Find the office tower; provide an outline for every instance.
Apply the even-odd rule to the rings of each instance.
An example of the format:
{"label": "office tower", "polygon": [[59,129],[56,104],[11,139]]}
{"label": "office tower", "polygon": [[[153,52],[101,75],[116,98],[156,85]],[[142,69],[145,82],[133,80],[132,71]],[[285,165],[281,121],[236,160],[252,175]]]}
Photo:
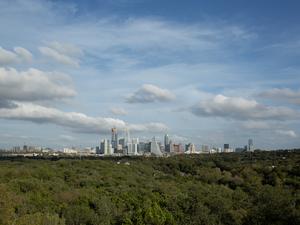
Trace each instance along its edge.
{"label": "office tower", "polygon": [[119,138],[119,145],[123,146],[122,147],[122,149],[125,149],[126,146],[125,142],[125,138],[121,138],[120,140]]}
{"label": "office tower", "polygon": [[164,150],[167,152],[169,152],[169,143],[170,145],[169,135],[167,134],[165,134],[164,139]]}
{"label": "office tower", "polygon": [[111,141],[112,149],[113,147],[116,151],[118,147],[118,137],[117,130],[116,128],[112,128],[111,132],[112,130],[112,136]]}
{"label": "office tower", "polygon": [[128,143],[127,150],[127,154],[130,155],[137,155],[138,153],[138,148],[139,142],[138,138],[132,138],[132,139],[131,143]]}
{"label": "office tower", "polygon": [[173,144],[173,151],[174,153],[179,154],[183,153],[184,151],[182,144],[178,143],[180,144]]}
{"label": "office tower", "polygon": [[131,143],[130,133],[128,128],[125,128],[125,145],[127,145],[127,143]]}
{"label": "office tower", "polygon": [[105,153],[103,154],[105,155],[109,155],[113,154],[113,150],[112,146],[109,142],[109,140],[105,139],[101,141],[101,145],[100,146],[101,152]]}
{"label": "office tower", "polygon": [[253,139],[249,139],[248,142],[248,151],[254,151]]}
{"label": "office tower", "polygon": [[23,145],[23,151],[26,152],[28,151],[28,146],[27,145]]}
{"label": "office tower", "polygon": [[208,145],[202,145],[201,148],[201,152],[204,153],[210,153],[210,150]]}
{"label": "office tower", "polygon": [[194,144],[192,143],[188,143],[190,144],[187,144],[185,149],[185,153],[189,154],[193,154],[196,153],[196,149]]}
{"label": "office tower", "polygon": [[225,153],[234,152],[234,149],[231,149],[229,145],[230,144],[224,144],[224,151],[223,152]]}
{"label": "office tower", "polygon": [[169,141],[168,152],[170,153],[174,153],[174,145],[172,140]]}
{"label": "office tower", "polygon": [[155,137],[154,136],[150,144],[150,150],[151,154],[157,155],[158,156],[162,156],[162,152],[161,152],[158,144],[156,140],[155,141]]}
{"label": "office tower", "polygon": [[151,148],[151,144],[150,142],[144,143],[146,142],[140,142],[138,145],[138,153],[140,154],[149,153]]}
{"label": "office tower", "polygon": [[96,146],[96,154],[104,154],[101,152],[101,148],[98,146]]}
{"label": "office tower", "polygon": [[224,147],[223,152],[229,152],[229,146],[230,148],[229,144],[224,144]]}

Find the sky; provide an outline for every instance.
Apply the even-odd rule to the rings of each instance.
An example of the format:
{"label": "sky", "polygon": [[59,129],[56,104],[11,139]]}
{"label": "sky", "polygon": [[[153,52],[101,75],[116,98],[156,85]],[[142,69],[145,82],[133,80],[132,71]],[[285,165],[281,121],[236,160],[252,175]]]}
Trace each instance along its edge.
{"label": "sky", "polygon": [[263,149],[296,148],[300,146],[300,13],[300,2],[296,0],[281,1],[277,0],[252,1],[238,0],[187,0],[183,1],[165,0],[92,0],[88,1],[52,0],[0,0],[0,149],[24,144],[60,148],[67,146],[98,146],[102,138],[110,138],[110,129],[116,126],[121,137],[126,128],[130,130],[131,136],[146,140],[156,136],[160,141],[167,132],[175,142],[202,144],[221,147],[226,142],[235,147],[246,145],[249,138],[253,138],[255,147]]}

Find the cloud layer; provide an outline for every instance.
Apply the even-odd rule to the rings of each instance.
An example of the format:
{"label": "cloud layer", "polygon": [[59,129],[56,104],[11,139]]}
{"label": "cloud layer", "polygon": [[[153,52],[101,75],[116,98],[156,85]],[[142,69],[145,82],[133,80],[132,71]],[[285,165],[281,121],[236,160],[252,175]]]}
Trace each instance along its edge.
{"label": "cloud layer", "polygon": [[15,69],[11,68],[8,69],[4,68],[0,68],[0,99],[4,100],[27,101],[52,100],[61,100],[59,99],[74,97],[76,94],[76,92],[70,84],[70,79],[67,75],[60,73],[50,72],[46,72],[32,68],[25,71],[20,72]]}
{"label": "cloud layer", "polygon": [[27,49],[20,47],[15,47],[13,52],[0,47],[0,65],[7,65],[17,63],[27,63],[32,61],[32,54]]}
{"label": "cloud layer", "polygon": [[42,106],[30,103],[16,103],[17,106],[14,108],[0,108],[0,118],[17,120],[30,121],[36,123],[47,123],[54,124],[68,128],[75,132],[84,133],[103,134],[107,134],[113,126],[119,129],[123,129],[128,128],[133,131],[148,132],[160,132],[165,131],[169,128],[167,126],[161,123],[132,124],[128,124],[122,120],[112,118],[96,117],[90,117],[82,113],[72,112],[64,112],[57,109]]}
{"label": "cloud layer", "polygon": [[287,88],[280,89],[276,88],[260,93],[259,96],[262,97],[275,100],[281,100],[286,101],[293,104],[300,105],[300,93],[299,89],[298,91]]}
{"label": "cloud layer", "polygon": [[79,67],[79,61],[77,57],[81,56],[82,55],[82,51],[77,47],[73,45],[65,43],[64,44],[57,42],[53,42],[46,46],[42,46],[38,48],[41,53],[45,56],[50,58],[55,61],[62,64],[77,67]]}
{"label": "cloud layer", "polygon": [[276,131],[278,134],[292,138],[296,138],[297,136],[298,135],[294,132],[296,131],[290,130],[276,130]]}
{"label": "cloud layer", "polygon": [[217,95],[211,99],[205,100],[195,105],[191,109],[192,113],[198,116],[213,117],[218,117],[234,119],[241,120],[288,120],[299,119],[300,115],[298,111],[285,107],[276,107],[268,106],[261,104],[254,100],[250,100],[239,97],[227,97],[223,95]]}
{"label": "cloud layer", "polygon": [[129,96],[126,99],[128,103],[143,103],[162,102],[166,102],[171,101],[175,99],[175,95],[173,93],[166,89],[163,89],[157,86],[150,84],[145,84],[135,92]]}

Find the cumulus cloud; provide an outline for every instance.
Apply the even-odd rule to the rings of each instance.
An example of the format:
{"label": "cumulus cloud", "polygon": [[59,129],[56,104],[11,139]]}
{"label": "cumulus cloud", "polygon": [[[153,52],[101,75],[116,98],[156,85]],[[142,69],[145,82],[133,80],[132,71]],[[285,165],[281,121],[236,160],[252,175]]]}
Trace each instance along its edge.
{"label": "cumulus cloud", "polygon": [[113,107],[115,108],[111,108],[110,111],[112,114],[117,115],[127,115],[128,113],[126,110],[120,107]]}
{"label": "cumulus cloud", "polygon": [[127,98],[127,102],[130,103],[143,103],[160,102],[164,102],[171,101],[175,99],[175,95],[173,93],[166,89],[163,89],[157,86],[150,84],[144,84],[142,87],[135,92],[129,96]]}
{"label": "cumulus cloud", "polygon": [[8,69],[4,68],[0,68],[0,99],[5,100],[28,101],[48,100],[52,100],[73,97],[76,93],[72,86],[69,83],[67,75],[58,73],[44,72],[36,69],[30,68],[29,70],[20,72],[15,69],[11,68]]}
{"label": "cumulus cloud", "polygon": [[260,93],[259,96],[262,97],[276,100],[280,100],[287,101],[294,104],[300,105],[300,90],[298,90],[298,91],[287,88],[280,89],[276,88]]}
{"label": "cumulus cloud", "polygon": [[39,50],[43,55],[48,57],[52,59],[57,62],[67,65],[73,66],[75,67],[79,67],[79,62],[78,57],[82,55],[82,51],[77,47],[70,44],[63,44],[58,42],[55,42],[51,43],[47,46],[43,46],[39,47]]}
{"label": "cumulus cloud", "polygon": [[250,100],[239,97],[227,97],[223,95],[217,95],[211,99],[205,100],[195,105],[191,109],[192,113],[198,116],[215,117],[220,117],[241,120],[285,120],[300,119],[299,112],[292,109],[285,107],[276,107],[268,106],[261,104],[254,100]]}
{"label": "cumulus cloud", "polygon": [[296,131],[290,130],[276,130],[277,135],[278,134],[292,138],[296,138],[297,136],[298,135],[294,132]]}
{"label": "cumulus cloud", "polygon": [[15,47],[13,52],[0,47],[0,65],[7,65],[15,63],[30,62],[32,61],[32,54],[27,49],[20,47]]}
{"label": "cumulus cloud", "polygon": [[134,124],[129,124],[121,120],[112,118],[96,117],[90,117],[84,114],[75,112],[64,112],[57,109],[42,106],[30,103],[16,103],[17,107],[9,109],[7,108],[0,108],[0,118],[5,119],[21,120],[26,121],[30,121],[36,123],[47,123],[54,124],[68,128],[75,132],[84,133],[93,133],[97,134],[102,133],[108,133],[111,127],[116,127],[119,129],[123,129],[128,128],[133,131],[147,131],[160,132],[168,129],[167,126],[161,123]]}

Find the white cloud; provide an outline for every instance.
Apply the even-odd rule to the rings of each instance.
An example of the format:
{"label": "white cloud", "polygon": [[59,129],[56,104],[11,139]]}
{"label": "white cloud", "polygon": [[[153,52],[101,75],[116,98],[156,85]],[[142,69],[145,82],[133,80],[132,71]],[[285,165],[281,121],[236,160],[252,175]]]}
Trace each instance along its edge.
{"label": "white cloud", "polygon": [[30,62],[32,61],[32,57],[33,57],[31,53],[31,51],[30,53],[27,49],[20,47],[15,47],[14,50],[20,58],[26,62]]}
{"label": "white cloud", "polygon": [[76,93],[72,86],[69,83],[68,79],[70,79],[67,75],[59,73],[44,72],[33,68],[28,69],[30,70],[20,72],[15,69],[11,68],[8,69],[4,68],[0,68],[0,99],[6,100],[27,101],[52,100],[73,97]]}
{"label": "white cloud", "polygon": [[14,48],[14,52],[12,51],[7,50],[1,47],[0,48],[0,65],[7,65],[15,63],[30,62],[32,61],[32,55],[27,49],[20,47],[16,47]]}
{"label": "white cloud", "polygon": [[295,131],[291,130],[276,130],[276,133],[281,134],[279,135],[287,136],[291,138],[296,138],[297,137],[297,133],[296,135]]}
{"label": "white cloud", "polygon": [[142,87],[135,92],[129,96],[127,98],[127,102],[130,103],[143,103],[160,102],[164,102],[171,101],[175,99],[175,95],[173,93],[166,89],[163,89],[157,86],[150,84],[144,84]]}
{"label": "white cloud", "polygon": [[239,97],[227,97],[222,95],[218,95],[210,99],[202,101],[191,108],[191,112],[198,116],[215,117],[220,117],[241,120],[287,120],[296,119],[300,118],[299,112],[289,108],[285,107],[276,107],[268,106],[261,104],[254,100],[250,100]]}
{"label": "white cloud", "polygon": [[300,90],[298,90],[298,91],[287,88],[280,89],[276,88],[260,93],[259,96],[262,97],[276,100],[280,100],[287,101],[294,104],[300,105]]}
{"label": "white cloud", "polygon": [[43,46],[39,47],[39,51],[44,55],[56,61],[57,62],[67,65],[73,66],[75,67],[79,67],[79,61],[77,57],[81,56],[82,55],[82,51],[77,47],[73,45],[65,43],[53,42],[47,46]]}
{"label": "white cloud", "polygon": [[7,119],[30,121],[36,123],[47,123],[54,124],[68,128],[76,132],[83,133],[93,133],[97,134],[104,133],[108,133],[112,127],[116,127],[119,129],[125,129],[126,127],[133,131],[140,131],[161,132],[167,130],[167,126],[161,123],[132,124],[128,124],[122,120],[112,118],[96,117],[90,117],[84,114],[75,112],[64,112],[54,108],[51,108],[29,103],[14,103],[18,106],[10,109],[6,108],[0,108],[0,118]]}
{"label": "white cloud", "polygon": [[117,115],[127,115],[128,113],[126,110],[120,107],[113,107],[115,108],[111,108],[110,111],[112,114]]}

